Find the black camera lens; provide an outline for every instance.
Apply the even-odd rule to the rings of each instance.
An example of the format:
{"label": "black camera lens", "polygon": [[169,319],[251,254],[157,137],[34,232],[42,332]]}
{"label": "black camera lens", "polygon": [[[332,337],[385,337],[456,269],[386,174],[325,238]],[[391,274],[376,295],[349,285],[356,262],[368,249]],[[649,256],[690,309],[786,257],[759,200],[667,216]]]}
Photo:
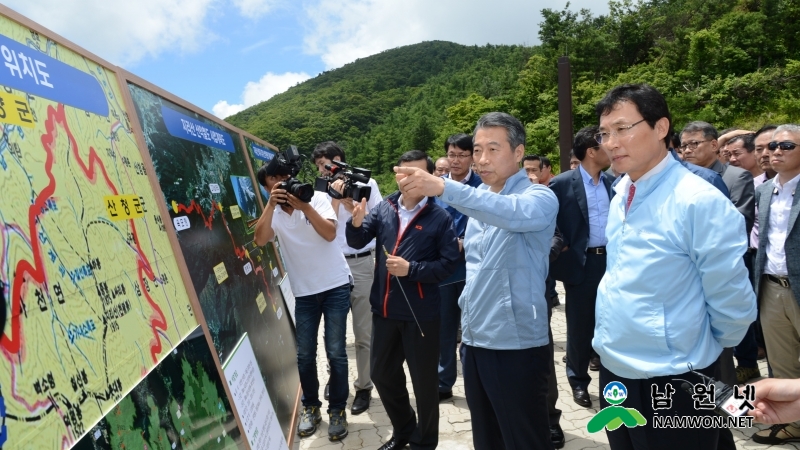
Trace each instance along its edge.
{"label": "black camera lens", "polygon": [[304,183],[296,183],[292,188],[290,192],[296,197],[302,201],[306,203],[310,202],[313,197],[314,193],[314,189],[310,184]]}
{"label": "black camera lens", "polygon": [[298,180],[293,178],[289,178],[281,183],[280,187],[303,202],[308,203],[313,198],[314,190],[312,186],[307,183],[303,183]]}

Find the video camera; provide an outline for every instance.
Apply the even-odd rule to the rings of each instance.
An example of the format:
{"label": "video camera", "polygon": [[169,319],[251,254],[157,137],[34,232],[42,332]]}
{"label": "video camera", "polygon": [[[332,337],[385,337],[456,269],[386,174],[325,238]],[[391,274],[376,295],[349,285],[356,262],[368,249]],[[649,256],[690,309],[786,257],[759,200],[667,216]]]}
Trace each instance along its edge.
{"label": "video camera", "polygon": [[302,182],[296,178],[302,167],[300,160],[301,156],[296,146],[290,145],[288,149],[283,152],[277,154],[266,166],[266,173],[278,175],[289,175],[290,177],[277,185],[278,189],[283,189],[305,203],[310,202],[314,194],[314,190],[310,184]]}
{"label": "video camera", "polygon": [[[363,199],[369,200],[371,193],[371,186],[357,185],[357,182],[367,184],[371,177],[371,171],[367,169],[352,167],[343,162],[334,160],[331,164],[327,164],[323,167],[331,173],[331,176],[317,177],[314,186],[314,190],[327,193],[334,199],[351,198],[358,203]],[[341,194],[330,186],[335,181],[340,179],[344,181],[344,188]]]}

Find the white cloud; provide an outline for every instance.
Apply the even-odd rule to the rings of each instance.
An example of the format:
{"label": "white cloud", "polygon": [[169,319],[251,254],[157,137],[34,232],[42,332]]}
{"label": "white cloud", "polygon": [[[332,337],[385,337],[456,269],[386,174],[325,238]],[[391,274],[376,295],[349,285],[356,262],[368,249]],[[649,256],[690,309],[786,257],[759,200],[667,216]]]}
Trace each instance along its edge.
{"label": "white cloud", "polygon": [[245,86],[242,96],[242,104],[229,104],[225,99],[218,102],[213,106],[212,111],[217,117],[224,118],[243,110],[244,109],[264,101],[287,90],[291,87],[312,77],[304,72],[297,73],[293,72],[288,72],[281,74],[275,74],[269,71],[257,82],[248,82]]}
{"label": "white cloud", "polygon": [[[356,59],[374,54],[384,50],[429,40],[444,40],[467,45],[504,44],[519,44],[532,45],[538,42],[538,24],[541,20],[540,10],[544,8],[561,9],[567,4],[566,0],[544,2],[535,0],[504,0],[489,3],[481,0],[336,0],[321,0],[304,8],[310,19],[305,39],[305,52],[320,56],[328,69],[339,67]],[[574,11],[587,7],[596,13],[606,13],[609,7],[603,2],[584,0],[572,0],[569,8]]]}
{"label": "white cloud", "polygon": [[279,0],[232,0],[233,4],[240,12],[242,16],[252,19],[256,19],[270,12],[279,2]]}
{"label": "white cloud", "polygon": [[154,57],[165,51],[191,52],[196,51],[215,38],[204,24],[207,13],[216,0],[37,0],[4,0],[5,4],[21,14],[61,35],[105,59],[122,66],[131,65],[146,57]]}

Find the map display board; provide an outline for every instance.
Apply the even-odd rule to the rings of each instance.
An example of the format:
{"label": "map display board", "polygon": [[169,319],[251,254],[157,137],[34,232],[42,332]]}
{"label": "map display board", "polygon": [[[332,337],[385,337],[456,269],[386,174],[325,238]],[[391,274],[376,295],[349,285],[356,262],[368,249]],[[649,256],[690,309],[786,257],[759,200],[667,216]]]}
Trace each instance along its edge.
{"label": "map display board", "polygon": [[7,18],[0,16],[0,233],[0,297],[6,322],[0,340],[0,446],[5,449],[66,448],[75,443],[197,326],[156,202],[125,108],[116,74],[103,66]]}
{"label": "map display board", "polygon": [[211,450],[234,449],[244,449],[243,436],[236,423],[218,371],[201,328],[196,331],[163,360],[135,389],[122,399],[105,418],[87,433],[74,449],[81,450],[142,449],[206,449]]}
{"label": "map display board", "polygon": [[133,83],[129,83],[129,88],[161,189],[177,234],[178,241],[220,362],[227,360],[243,335],[247,333],[252,343],[261,377],[267,389],[285,436],[289,435],[299,386],[294,331],[282,300],[279,285],[281,274],[276,262],[260,247],[253,242],[255,223],[260,213],[255,197],[256,193],[238,134]]}
{"label": "map display board", "polygon": [[[254,173],[257,173],[259,168],[270,161],[278,153],[273,149],[261,144],[246,136],[244,136],[244,140]],[[262,195],[263,205],[267,203],[269,195],[263,186],[258,185],[259,189]]]}

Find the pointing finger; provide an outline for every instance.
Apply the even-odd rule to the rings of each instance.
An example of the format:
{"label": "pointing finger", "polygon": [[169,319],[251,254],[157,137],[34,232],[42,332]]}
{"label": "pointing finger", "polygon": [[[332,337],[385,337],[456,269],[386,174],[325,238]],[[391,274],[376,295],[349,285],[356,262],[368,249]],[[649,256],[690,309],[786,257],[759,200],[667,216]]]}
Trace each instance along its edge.
{"label": "pointing finger", "polygon": [[402,167],[394,166],[393,171],[397,174],[401,174],[410,175],[421,169],[413,167]]}

